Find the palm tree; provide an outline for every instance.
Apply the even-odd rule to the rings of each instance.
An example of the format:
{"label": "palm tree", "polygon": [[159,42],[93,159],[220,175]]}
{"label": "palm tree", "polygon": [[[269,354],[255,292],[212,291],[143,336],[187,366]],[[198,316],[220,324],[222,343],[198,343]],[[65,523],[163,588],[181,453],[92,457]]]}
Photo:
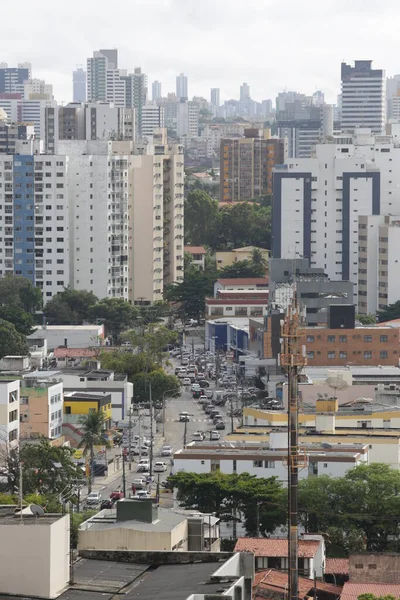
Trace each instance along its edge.
{"label": "palm tree", "polygon": [[268,262],[266,258],[264,256],[263,250],[259,248],[253,248],[251,256],[251,262],[252,266],[260,272],[260,274],[264,274],[267,270],[268,266]]}
{"label": "palm tree", "polygon": [[82,432],[82,438],[78,446],[79,448],[83,448],[83,456],[85,457],[89,456],[89,480],[88,489],[90,494],[92,488],[94,473],[94,450],[95,446],[100,446],[111,447],[108,441],[104,436],[105,423],[106,421],[104,412],[100,411],[90,412],[88,415],[82,416],[79,422],[81,426],[80,429]]}

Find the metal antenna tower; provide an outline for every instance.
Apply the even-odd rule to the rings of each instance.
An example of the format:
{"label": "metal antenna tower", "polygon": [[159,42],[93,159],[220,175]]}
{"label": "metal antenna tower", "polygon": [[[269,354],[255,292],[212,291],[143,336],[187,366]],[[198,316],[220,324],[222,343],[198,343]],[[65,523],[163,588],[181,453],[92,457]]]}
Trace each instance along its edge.
{"label": "metal antenna tower", "polygon": [[295,289],[292,301],[288,307],[282,325],[281,335],[282,339],[281,366],[286,369],[288,376],[288,498],[288,545],[289,567],[289,600],[298,600],[298,476],[299,470],[303,465],[304,459],[299,451],[298,440],[298,407],[299,403],[298,388],[299,373],[306,363],[305,347],[301,345],[301,337],[304,332],[301,328],[303,319],[297,300],[296,290]]}

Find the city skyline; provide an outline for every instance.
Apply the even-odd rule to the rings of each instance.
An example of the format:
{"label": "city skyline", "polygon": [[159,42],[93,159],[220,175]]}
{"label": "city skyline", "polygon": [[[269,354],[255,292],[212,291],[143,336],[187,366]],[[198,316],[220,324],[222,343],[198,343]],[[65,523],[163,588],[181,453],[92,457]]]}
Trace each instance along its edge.
{"label": "city skyline", "polygon": [[[105,16],[108,12],[101,9],[104,3],[87,0],[83,6],[72,0],[68,5],[57,8],[48,0],[40,0],[47,18],[39,20],[37,10],[25,0],[17,6],[7,7],[9,24],[18,19],[19,27],[17,38],[10,26],[3,34],[1,49],[2,60],[11,65],[26,61],[32,62],[34,76],[53,84],[55,98],[60,102],[72,101],[72,71],[84,64],[95,48],[119,48],[120,67],[132,72],[139,65],[150,81],[161,81],[164,95],[175,90],[176,76],[183,71],[189,80],[190,96],[199,95],[209,99],[211,86],[221,89],[221,101],[239,97],[239,87],[244,81],[250,85],[251,97],[259,101],[269,98],[274,99],[279,91],[286,89],[310,94],[321,88],[328,103],[335,103],[340,89],[340,63],[363,59],[373,60],[374,67],[385,70],[388,76],[398,73],[396,16],[400,16],[400,7],[392,0],[388,0],[383,6],[372,0],[351,3],[326,1],[322,6],[314,0],[307,0],[300,6],[291,0],[284,3],[250,1],[244,10],[223,0],[215,4],[206,0],[200,6],[191,0],[136,0],[124,9],[124,19],[113,26]],[[238,43],[239,38],[248,35],[251,42],[247,45]],[[74,5],[79,6],[80,20],[74,19]],[[32,30],[37,40],[32,44]],[[332,36],[327,35],[327,23]],[[382,31],[385,41],[382,45]]]}

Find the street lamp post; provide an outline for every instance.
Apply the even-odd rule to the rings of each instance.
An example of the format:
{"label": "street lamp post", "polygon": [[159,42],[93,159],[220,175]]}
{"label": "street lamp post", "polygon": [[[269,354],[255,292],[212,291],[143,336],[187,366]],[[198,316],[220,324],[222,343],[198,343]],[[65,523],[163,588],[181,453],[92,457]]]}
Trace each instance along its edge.
{"label": "street lamp post", "polygon": [[165,435],[165,408],[166,408],[165,404],[166,394],[173,392],[176,392],[176,388],[170,388],[172,389],[165,390],[162,395],[163,415],[163,423],[162,432],[163,438]]}

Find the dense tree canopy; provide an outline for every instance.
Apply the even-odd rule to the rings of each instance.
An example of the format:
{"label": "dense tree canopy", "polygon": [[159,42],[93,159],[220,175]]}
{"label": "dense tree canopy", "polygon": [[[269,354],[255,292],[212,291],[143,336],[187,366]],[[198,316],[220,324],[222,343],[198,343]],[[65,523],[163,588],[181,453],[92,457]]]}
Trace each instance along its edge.
{"label": "dense tree canopy", "polygon": [[34,319],[34,313],[42,308],[42,295],[40,290],[34,287],[29,280],[20,276],[8,275],[0,279],[0,319],[7,321],[15,326],[16,331],[25,336],[33,333]]}
{"label": "dense tree canopy", "polygon": [[27,354],[30,351],[24,335],[18,332],[13,324],[0,318],[0,359],[8,355],[14,355],[19,356]]}
{"label": "dense tree canopy", "polygon": [[215,270],[211,272],[201,270],[194,268],[189,268],[185,273],[184,281],[166,286],[164,293],[165,299],[170,302],[179,304],[181,308],[183,318],[192,318],[198,320],[204,315],[205,307],[205,300],[206,296],[213,296],[213,283],[217,277]]}
{"label": "dense tree canopy", "polygon": [[218,201],[214,200],[203,190],[196,190],[189,193],[185,205],[185,236],[186,242],[195,245],[205,245],[215,250],[221,250],[252,245],[270,249],[271,215],[271,206],[263,206],[255,202],[238,203],[220,210]]}
{"label": "dense tree canopy", "polygon": [[49,324],[71,325],[80,325],[85,321],[89,320],[89,310],[98,300],[94,294],[85,290],[75,290],[67,288],[63,291],[58,293],[45,305],[44,312],[47,320]]}
{"label": "dense tree canopy", "polygon": [[243,513],[247,534],[253,536],[257,534],[258,524],[260,533],[264,535],[272,533],[276,527],[282,524],[286,520],[285,505],[286,494],[276,477],[266,478],[260,478],[244,473],[239,475],[235,474],[225,474],[217,472],[200,474],[195,473],[179,472],[169,477],[169,483],[178,490],[177,498],[183,507],[206,513],[214,513],[223,518],[229,515],[233,516],[238,513]]}
{"label": "dense tree canopy", "polygon": [[139,314],[138,309],[121,298],[105,298],[92,306],[89,310],[89,316],[92,321],[99,321],[104,323],[106,334],[111,336],[114,345],[120,344],[121,332],[125,329],[133,326],[137,320]]}
{"label": "dense tree canopy", "polygon": [[387,306],[384,309],[377,311],[377,316],[378,322],[384,322],[400,318],[400,300]]}

